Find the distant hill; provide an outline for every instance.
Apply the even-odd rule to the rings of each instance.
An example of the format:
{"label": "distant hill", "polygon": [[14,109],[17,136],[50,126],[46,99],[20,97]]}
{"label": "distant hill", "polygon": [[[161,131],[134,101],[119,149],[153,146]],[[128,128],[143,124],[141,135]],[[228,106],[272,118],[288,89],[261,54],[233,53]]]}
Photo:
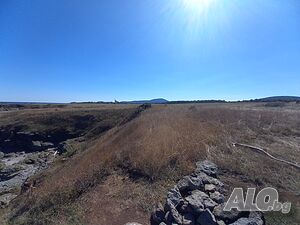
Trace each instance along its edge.
{"label": "distant hill", "polygon": [[165,104],[169,102],[168,100],[161,98],[156,98],[158,99],[147,100],[143,100],[127,101],[123,101],[119,103],[135,104],[143,104],[147,103],[154,104]]}
{"label": "distant hill", "polygon": [[274,96],[270,97],[263,98],[251,100],[249,101],[256,102],[291,102],[300,101],[300,97],[294,96]]}

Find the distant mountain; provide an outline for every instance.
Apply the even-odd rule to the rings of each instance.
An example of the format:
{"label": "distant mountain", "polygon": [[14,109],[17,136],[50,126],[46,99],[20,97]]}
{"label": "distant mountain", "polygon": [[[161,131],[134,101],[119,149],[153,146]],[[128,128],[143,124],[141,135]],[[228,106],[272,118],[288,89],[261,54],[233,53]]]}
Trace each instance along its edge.
{"label": "distant mountain", "polygon": [[251,100],[249,101],[260,102],[291,102],[300,101],[300,97],[294,96],[271,96],[273,97],[269,97],[258,99]]}
{"label": "distant mountain", "polygon": [[123,101],[119,103],[135,104],[143,104],[147,103],[154,104],[165,104],[169,102],[168,100],[161,98],[156,98],[158,99],[147,100],[143,100],[127,101]]}

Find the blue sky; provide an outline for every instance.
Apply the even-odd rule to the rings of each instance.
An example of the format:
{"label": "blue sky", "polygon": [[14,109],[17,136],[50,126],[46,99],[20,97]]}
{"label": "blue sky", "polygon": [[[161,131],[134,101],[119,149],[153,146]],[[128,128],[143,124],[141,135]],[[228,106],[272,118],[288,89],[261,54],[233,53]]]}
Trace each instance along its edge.
{"label": "blue sky", "polygon": [[0,0],[0,101],[32,101],[55,102],[148,99],[162,97],[170,100],[215,99],[235,100],[255,98],[276,95],[300,95],[300,0],[120,0]]}

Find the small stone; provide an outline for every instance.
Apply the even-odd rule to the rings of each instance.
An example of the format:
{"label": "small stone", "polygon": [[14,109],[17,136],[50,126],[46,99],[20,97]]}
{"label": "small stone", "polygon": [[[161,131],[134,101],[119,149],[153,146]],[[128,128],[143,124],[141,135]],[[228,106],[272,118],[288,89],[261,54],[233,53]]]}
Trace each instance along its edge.
{"label": "small stone", "polygon": [[217,223],[219,225],[226,225],[224,221],[220,220],[218,220]]}
{"label": "small stone", "polygon": [[222,194],[217,191],[216,191],[212,193],[210,193],[210,198],[214,201],[219,204],[224,203],[225,198],[223,194]]}
{"label": "small stone", "polygon": [[182,224],[185,225],[195,225],[195,220],[194,216],[190,213],[186,214],[183,215],[183,219]]}
{"label": "small stone", "polygon": [[38,148],[42,147],[42,142],[38,141],[32,141],[32,145],[33,147]]}
{"label": "small stone", "polygon": [[126,225],[142,225],[142,224],[134,222],[130,222],[128,223],[124,224]]}
{"label": "small stone", "polygon": [[206,184],[204,189],[205,189],[206,192],[212,192],[216,191],[216,186],[213,184]]}

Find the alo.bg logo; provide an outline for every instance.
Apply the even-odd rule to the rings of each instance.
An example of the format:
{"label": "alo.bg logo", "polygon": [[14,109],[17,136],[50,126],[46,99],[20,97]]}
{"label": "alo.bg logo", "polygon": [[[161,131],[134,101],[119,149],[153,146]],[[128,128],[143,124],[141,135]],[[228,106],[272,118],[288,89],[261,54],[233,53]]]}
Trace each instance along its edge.
{"label": "alo.bg logo", "polygon": [[231,211],[231,209],[236,209],[240,211],[260,211],[264,212],[269,211],[280,211],[285,214],[289,213],[291,209],[291,203],[287,202],[283,203],[279,202],[279,195],[277,190],[273,188],[267,187],[269,188],[265,188],[258,192],[258,193],[255,199],[256,188],[247,188],[246,198],[244,198],[243,188],[235,188],[232,193],[230,197],[226,203],[223,211]]}

